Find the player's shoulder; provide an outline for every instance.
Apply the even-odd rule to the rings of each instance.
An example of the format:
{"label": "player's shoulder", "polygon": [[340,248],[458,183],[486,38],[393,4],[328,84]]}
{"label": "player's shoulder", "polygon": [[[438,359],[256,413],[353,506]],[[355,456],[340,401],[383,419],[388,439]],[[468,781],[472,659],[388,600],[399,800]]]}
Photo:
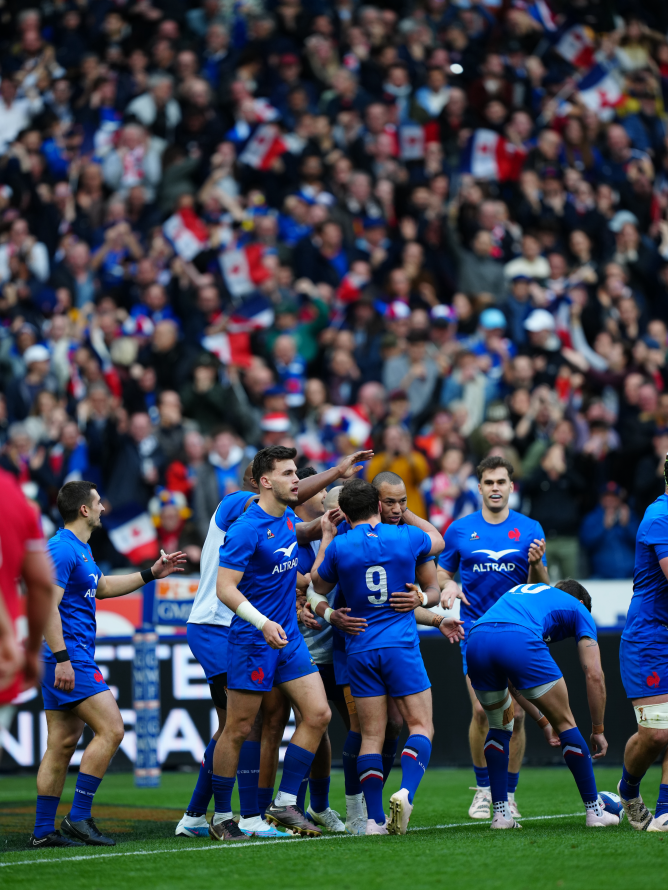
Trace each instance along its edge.
{"label": "player's shoulder", "polygon": [[659,529],[664,530],[668,525],[668,495],[664,494],[655,500],[646,510],[639,528],[639,535],[646,538],[652,536],[652,533]]}
{"label": "player's shoulder", "polygon": [[443,537],[448,537],[452,540],[458,539],[462,539],[475,533],[476,526],[479,525],[481,518],[481,511],[476,511],[454,520],[448,527]]}

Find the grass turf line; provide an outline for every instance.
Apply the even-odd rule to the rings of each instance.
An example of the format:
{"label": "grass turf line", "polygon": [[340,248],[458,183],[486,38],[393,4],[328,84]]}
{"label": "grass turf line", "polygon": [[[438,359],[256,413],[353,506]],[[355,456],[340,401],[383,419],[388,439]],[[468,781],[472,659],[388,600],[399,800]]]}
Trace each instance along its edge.
{"label": "grass turf line", "polygon": [[[113,774],[104,779],[92,812],[101,811],[100,826],[107,828],[112,810],[122,815],[113,824],[127,828],[115,834],[119,845],[112,851],[81,850],[28,851],[23,845],[29,835],[19,824],[31,820],[30,807],[35,795],[34,778],[12,777],[0,780],[0,863],[0,886],[49,888],[131,890],[134,882],[144,890],[155,887],[194,890],[212,881],[243,890],[307,890],[338,890],[386,888],[389,881],[406,883],[412,889],[432,887],[534,890],[545,886],[578,890],[603,881],[607,888],[627,887],[641,875],[644,883],[660,886],[664,883],[666,849],[662,835],[633,832],[628,825],[598,831],[584,828],[584,815],[564,815],[583,811],[572,779],[567,769],[523,769],[517,799],[526,822],[522,831],[491,832],[485,824],[467,820],[472,774],[467,770],[429,770],[419,790],[408,837],[332,838],[340,843],[295,840],[247,842],[240,850],[206,840],[174,839],[173,830],[194,785],[195,774],[165,774],[161,789],[135,790],[130,775]],[[643,782],[643,794],[650,808],[654,805],[660,779],[659,769],[652,769]],[[615,791],[619,769],[595,768],[599,789]],[[344,805],[342,775],[335,773],[332,782],[331,806],[342,811]],[[395,768],[388,784],[386,799],[398,786],[400,772]],[[69,778],[63,798],[65,807],[72,799],[75,776]],[[7,816],[18,800],[24,804],[22,815]],[[35,858],[40,866],[8,867]],[[558,814],[560,818],[544,819],[545,814]],[[192,850],[210,855],[188,856]],[[145,855],[174,850],[170,855]],[[114,858],[114,853],[136,854]]]}

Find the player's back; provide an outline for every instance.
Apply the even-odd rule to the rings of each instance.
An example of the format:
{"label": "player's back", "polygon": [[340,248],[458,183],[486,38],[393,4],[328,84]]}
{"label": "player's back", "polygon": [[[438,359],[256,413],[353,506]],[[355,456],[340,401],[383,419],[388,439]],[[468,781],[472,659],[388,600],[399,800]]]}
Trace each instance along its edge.
{"label": "player's back", "polygon": [[[398,612],[388,603],[392,591],[405,591],[407,583],[414,583],[417,562],[427,557],[431,547],[430,537],[420,529],[410,526],[377,525],[361,524],[342,536],[338,536],[330,546],[336,548],[329,560],[334,560],[340,589],[344,592],[345,600],[353,617],[365,618],[368,624],[365,632],[356,636],[346,635],[346,648],[349,653],[371,649],[389,647],[412,647],[419,644],[414,612]],[[326,572],[327,554],[322,568]],[[322,573],[323,579],[328,580],[327,575]]]}
{"label": "player's back", "polygon": [[219,551],[224,542],[226,533],[232,523],[240,517],[249,503],[258,496],[246,491],[238,491],[227,494],[219,504],[210,521],[200,560],[200,580],[188,623],[199,624],[212,624],[230,626],[233,614],[217,597],[216,586],[219,563]]}
{"label": "player's back", "polygon": [[664,494],[655,500],[647,509],[638,529],[636,541],[633,594],[622,636],[626,640],[640,642],[668,642],[668,583],[660,564],[660,560],[668,556],[668,495]]}
{"label": "player's back", "polygon": [[564,591],[545,584],[522,584],[513,588],[502,596],[474,625],[474,629],[481,626],[500,624],[509,624],[523,626],[535,633],[547,642],[555,642],[573,636],[578,640],[583,636],[590,636],[596,640],[596,625],[587,609],[579,600]]}

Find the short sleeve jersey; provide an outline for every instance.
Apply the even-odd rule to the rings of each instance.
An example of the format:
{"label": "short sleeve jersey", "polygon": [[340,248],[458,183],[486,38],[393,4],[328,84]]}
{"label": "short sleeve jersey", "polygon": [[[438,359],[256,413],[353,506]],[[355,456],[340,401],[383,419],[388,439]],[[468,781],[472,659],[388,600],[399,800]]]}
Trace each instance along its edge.
{"label": "short sleeve jersey", "polygon": [[[296,639],[299,633],[296,620],[296,588],[298,559],[296,529],[296,516],[291,508],[287,507],[282,517],[270,516],[256,503],[229,526],[219,553],[219,566],[233,570],[245,572],[238,585],[239,591],[262,613],[282,626],[289,640]],[[262,633],[252,625],[235,615],[231,623],[230,640],[251,642],[264,640]]]}
{"label": "short sleeve jersey", "polygon": [[490,623],[513,624],[527,628],[536,634],[547,643],[560,641],[573,636],[578,642],[583,636],[597,640],[596,627],[592,617],[584,605],[574,597],[562,590],[543,584],[523,584],[515,587],[506,593],[475,623],[474,628]]}
{"label": "short sleeve jersey", "polygon": [[392,592],[406,590],[406,583],[414,583],[416,565],[424,561],[431,549],[431,540],[425,532],[413,526],[371,525],[365,523],[357,526],[343,535],[338,534],[328,547],[318,573],[325,582],[339,584],[352,617],[365,618],[368,625],[365,632],[356,636],[346,635],[346,651],[351,654],[372,649],[394,647],[411,648],[419,644],[414,612],[398,612],[389,605],[389,597]]}
{"label": "short sleeve jersey", "polygon": [[[529,569],[528,556],[529,548],[534,539],[545,538],[544,533],[539,523],[518,512],[511,510],[506,520],[498,524],[488,523],[479,511],[456,520],[448,527],[444,536],[445,546],[439,557],[439,565],[447,571],[454,573],[459,569],[462,589],[471,605],[461,604],[460,618],[469,624],[481,617],[509,588],[527,582]],[[544,556],[543,564],[547,564]]]}
{"label": "short sleeve jersey", "polygon": [[668,583],[660,564],[660,560],[668,556],[668,495],[664,494],[651,504],[647,509],[637,532],[633,586],[633,595],[627,615],[626,624],[621,637],[628,641],[655,643],[668,643]]}
{"label": "short sleeve jersey", "polygon": [[[320,619],[321,628],[318,630],[305,627],[302,623],[298,626],[307,644],[310,653],[317,664],[327,664],[332,662],[332,644],[334,627]],[[316,540],[304,545],[298,546],[298,572],[304,575],[311,572],[321,542]],[[328,595],[327,599],[330,607],[336,602],[338,589],[336,586]]]}
{"label": "short sleeve jersey", "polygon": [[[89,545],[80,541],[70,530],[62,528],[49,540],[48,550],[54,566],[54,583],[65,590],[59,608],[65,645],[72,660],[94,658],[96,627],[96,594],[101,573],[95,562]],[[56,662],[49,648],[45,643],[43,651],[44,660],[48,662]]]}

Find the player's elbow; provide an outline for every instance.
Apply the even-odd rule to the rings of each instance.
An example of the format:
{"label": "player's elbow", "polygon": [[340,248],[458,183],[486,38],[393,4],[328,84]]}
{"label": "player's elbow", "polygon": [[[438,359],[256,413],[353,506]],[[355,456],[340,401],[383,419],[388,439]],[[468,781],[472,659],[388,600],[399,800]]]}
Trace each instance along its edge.
{"label": "player's elbow", "polygon": [[311,577],[311,582],[316,593],[320,595],[324,595],[328,592],[327,587],[328,586],[318,574],[316,571]]}
{"label": "player's elbow", "polygon": [[439,535],[430,535],[432,545],[429,556],[435,556],[439,554],[443,551],[444,547],[444,539]]}

